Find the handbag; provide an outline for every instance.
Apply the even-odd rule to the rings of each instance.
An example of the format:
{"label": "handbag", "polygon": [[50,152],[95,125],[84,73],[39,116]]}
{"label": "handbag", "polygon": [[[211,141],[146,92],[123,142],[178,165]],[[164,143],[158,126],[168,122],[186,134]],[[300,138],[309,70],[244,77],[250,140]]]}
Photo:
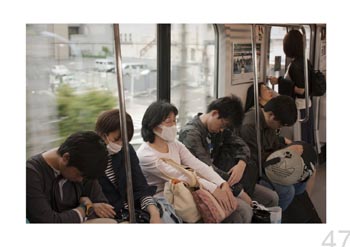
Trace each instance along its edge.
{"label": "handbag", "polygon": [[197,180],[194,173],[184,168],[173,160],[169,159],[162,158],[160,160],[170,165],[179,170],[184,174],[190,178],[190,182],[189,184],[169,176],[165,173],[159,169],[161,173],[165,176],[169,178],[169,181],[165,183],[164,190],[164,196],[168,202],[172,204],[174,208],[177,215],[182,218],[184,222],[192,223],[196,222],[202,218],[197,208],[197,206],[191,193],[192,187],[196,186]]}
{"label": "handbag", "polygon": [[252,223],[271,223],[270,217],[270,213],[267,209],[267,208],[255,201],[252,201],[252,208],[253,212]]}
{"label": "handbag", "polygon": [[234,211],[227,211],[222,208],[219,204],[216,199],[209,191],[205,190],[202,186],[198,181],[195,172],[186,169],[172,160],[166,159],[161,159],[166,163],[171,165],[176,168],[189,177],[191,181],[188,185],[182,181],[176,179],[172,179],[165,184],[164,191],[164,195],[168,200],[169,202],[173,204],[176,212],[184,221],[189,222],[197,222],[201,217],[205,223],[219,223],[232,213]]}
{"label": "handbag", "polygon": [[233,212],[226,212],[219,204],[213,195],[208,191],[204,189],[200,186],[200,187],[192,192],[193,197],[196,203],[198,209],[202,217],[204,223],[219,223],[232,213]]}
{"label": "handbag", "polygon": [[252,206],[253,212],[252,223],[281,223],[282,215],[282,211],[281,207],[277,206],[273,207],[266,207],[262,205],[255,201],[252,201]]}

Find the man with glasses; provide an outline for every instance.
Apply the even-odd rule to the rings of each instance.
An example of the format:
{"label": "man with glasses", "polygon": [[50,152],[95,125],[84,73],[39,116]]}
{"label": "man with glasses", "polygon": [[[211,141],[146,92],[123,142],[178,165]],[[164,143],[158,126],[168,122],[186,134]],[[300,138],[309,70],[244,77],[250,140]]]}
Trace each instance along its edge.
{"label": "man with glasses", "polygon": [[257,167],[250,163],[250,152],[248,147],[242,139],[229,130],[240,126],[244,117],[244,113],[241,101],[238,97],[233,95],[217,99],[211,102],[207,108],[207,112],[203,114],[199,113],[181,129],[179,139],[191,152],[195,156],[203,162],[210,166],[229,183],[234,195],[239,198],[240,207],[244,210],[250,211],[251,197],[266,206],[276,206],[278,202],[278,197],[276,193],[269,189],[262,186],[258,185],[259,189],[255,186],[257,175]]}

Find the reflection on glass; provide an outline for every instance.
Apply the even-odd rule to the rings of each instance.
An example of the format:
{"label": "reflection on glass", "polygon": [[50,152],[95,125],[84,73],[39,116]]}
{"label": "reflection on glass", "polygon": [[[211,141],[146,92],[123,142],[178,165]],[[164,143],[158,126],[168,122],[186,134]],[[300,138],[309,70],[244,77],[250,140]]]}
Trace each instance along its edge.
{"label": "reflection on glass", "polygon": [[176,105],[179,110],[178,127],[180,128],[194,116],[197,112],[205,112],[207,106],[214,97],[215,88],[214,75],[214,71],[215,67],[214,63],[215,53],[215,33],[213,25],[205,24],[200,25],[176,24],[171,25],[171,102]]}
{"label": "reflection on glass", "polygon": [[[114,38],[112,25],[92,24],[27,24],[26,34],[27,102],[27,157],[59,145],[69,134],[79,130],[93,130],[97,116],[102,111],[117,107],[118,103],[118,96],[115,69]],[[148,102],[144,102],[145,97],[150,102],[155,100],[155,63],[155,25],[121,25],[120,29],[125,32],[125,38],[122,42],[122,62],[124,82],[126,93],[126,105],[133,117],[135,125],[135,136],[138,138],[141,118]]]}
{"label": "reflection on glass", "polygon": [[[268,63],[267,74],[269,76],[276,76],[274,77],[282,76],[285,74],[286,66],[286,57],[283,50],[283,39],[287,32],[287,28],[285,27],[271,27],[270,42],[269,65]],[[306,33],[306,50],[307,58],[309,58],[310,46],[310,26],[304,26]],[[277,84],[274,89],[277,90]]]}
{"label": "reflection on glass", "polygon": [[157,93],[156,89],[157,81],[157,62],[156,58],[157,54],[156,29],[156,24],[120,24],[120,32],[125,34],[125,38],[121,42],[122,62],[123,78],[126,100],[126,111],[132,116],[135,130],[131,142],[136,149],[143,141],[141,135],[141,122],[145,111],[150,104],[157,99]]}

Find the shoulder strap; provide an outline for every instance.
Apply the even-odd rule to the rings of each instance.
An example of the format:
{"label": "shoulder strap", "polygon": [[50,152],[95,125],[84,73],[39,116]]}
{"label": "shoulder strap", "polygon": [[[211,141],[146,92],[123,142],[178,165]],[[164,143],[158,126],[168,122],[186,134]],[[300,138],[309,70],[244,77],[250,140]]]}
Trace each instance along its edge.
{"label": "shoulder strap", "polygon": [[[191,182],[189,184],[190,187],[193,187],[197,186],[198,183],[195,172],[185,169],[183,166],[177,163],[171,159],[165,158],[160,158],[159,160],[164,162],[173,167],[185,175],[189,178]],[[157,167],[161,173],[165,176],[170,179],[177,179],[170,176],[163,171],[158,167]]]}

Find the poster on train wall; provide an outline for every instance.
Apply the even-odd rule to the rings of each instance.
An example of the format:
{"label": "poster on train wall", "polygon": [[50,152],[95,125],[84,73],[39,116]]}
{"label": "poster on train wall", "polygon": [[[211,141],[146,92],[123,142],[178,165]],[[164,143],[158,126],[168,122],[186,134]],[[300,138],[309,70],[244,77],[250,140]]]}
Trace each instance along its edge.
{"label": "poster on train wall", "polygon": [[[252,48],[252,44],[250,43],[233,43],[232,46],[233,59],[232,62],[232,79],[231,81],[232,85],[237,84],[249,82],[253,81],[253,69]],[[258,72],[259,74],[260,66],[261,44],[256,44],[256,48],[257,50],[256,52],[257,56],[258,68]]]}

